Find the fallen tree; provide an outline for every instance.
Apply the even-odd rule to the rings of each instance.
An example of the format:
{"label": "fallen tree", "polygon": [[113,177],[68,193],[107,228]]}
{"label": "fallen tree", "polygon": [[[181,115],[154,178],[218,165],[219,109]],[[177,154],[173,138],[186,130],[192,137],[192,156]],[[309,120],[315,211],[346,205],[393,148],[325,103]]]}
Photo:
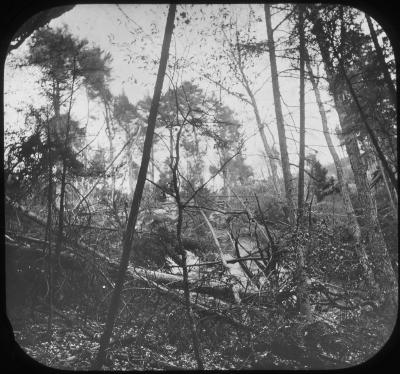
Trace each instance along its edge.
{"label": "fallen tree", "polygon": [[[194,308],[203,312],[214,313],[212,303],[218,304],[218,309],[230,310],[235,308],[235,300],[232,291],[232,285],[226,282],[210,280],[206,275],[202,278],[189,278],[191,296],[194,301]],[[102,277],[110,288],[114,287],[113,279],[118,269],[118,259],[113,259],[80,241],[71,239],[64,236],[65,242],[61,255],[64,267],[75,267],[78,263],[78,257],[84,261],[91,261],[95,269]],[[177,299],[181,298],[180,291],[183,286],[183,276],[136,267],[129,265],[127,271],[128,280],[147,282],[164,294],[168,294]],[[37,252],[37,256],[43,256],[44,251],[34,247],[21,245],[24,240],[47,249],[48,242],[40,239],[13,233],[6,233],[6,249],[20,249],[26,251]],[[46,226],[46,221],[28,209],[6,197],[6,203],[23,214],[27,218],[44,227]],[[263,292],[248,290],[240,290],[239,294],[243,304],[250,304],[261,295],[269,294],[269,291]],[[229,263],[259,259],[253,256],[239,258],[225,261]],[[322,286],[326,289],[331,289],[331,285],[314,279],[313,283],[318,283],[319,288],[314,291],[320,291]],[[188,266],[206,266],[218,264],[222,261],[211,261]],[[105,269],[96,265],[96,260],[100,260],[105,265]],[[334,296],[341,298],[343,296],[340,292]],[[323,293],[329,303],[329,298]],[[199,300],[204,303],[199,305]],[[227,318],[224,314],[221,318]]]}
{"label": "fallen tree", "polygon": [[[69,257],[68,252],[74,252],[81,256],[86,256],[91,255],[106,263],[110,275],[115,275],[118,269],[119,263],[117,259],[113,259],[80,241],[69,238],[63,235],[65,242],[70,244],[70,246],[63,245],[62,257]],[[127,270],[128,278],[139,280],[148,279],[160,284],[167,285],[174,288],[183,288],[183,277],[178,275],[170,274],[164,272],[136,267],[130,265]],[[189,282],[191,287],[191,291],[202,294],[207,294],[213,297],[222,299],[223,300],[234,301],[231,285],[218,281],[206,279],[199,279],[195,278],[189,278]],[[12,208],[17,210],[28,218],[41,226],[46,227],[46,221],[25,207],[6,196],[6,202]],[[253,292],[240,290],[239,295],[247,300],[252,299],[248,297],[260,295],[258,291]],[[34,242],[45,245],[44,241],[34,238],[29,238]],[[242,258],[236,261],[242,261],[246,259]],[[231,263],[237,260],[227,260]],[[250,261],[255,257],[249,257]]]}

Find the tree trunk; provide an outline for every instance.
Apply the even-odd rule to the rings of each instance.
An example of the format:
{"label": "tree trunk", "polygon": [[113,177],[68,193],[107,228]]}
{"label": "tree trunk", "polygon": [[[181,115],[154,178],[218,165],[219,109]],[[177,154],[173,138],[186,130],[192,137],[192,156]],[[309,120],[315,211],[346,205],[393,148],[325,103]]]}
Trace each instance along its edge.
{"label": "tree trunk", "polygon": [[[300,139],[299,162],[298,193],[298,208],[297,225],[303,226],[304,187],[304,175],[305,153],[305,81],[304,77],[305,63],[305,46],[304,23],[304,7],[299,4],[299,25],[298,23],[299,30],[300,64]],[[308,243],[304,244],[298,242],[298,261],[299,283],[298,296],[300,307],[300,313],[308,321],[312,320],[308,284],[308,278],[306,272],[306,263],[307,247]]]}
{"label": "tree trunk", "polygon": [[342,164],[334,146],[330,135],[325,110],[321,98],[318,86],[314,77],[308,56],[307,57],[307,67],[310,81],[313,87],[321,118],[323,131],[327,145],[335,165],[339,185],[344,206],[346,212],[348,225],[356,242],[356,249],[358,257],[363,268],[364,275],[368,285],[374,290],[377,290],[377,286],[371,269],[369,265],[369,261],[365,246],[361,241],[361,232],[350,196],[349,188],[344,176]]}
{"label": "tree trunk", "polygon": [[273,36],[273,32],[271,22],[270,5],[264,4],[266,23],[271,70],[271,74],[273,93],[276,118],[278,132],[282,166],[285,191],[288,213],[288,217],[291,224],[295,224],[295,218],[293,196],[292,178],[287,148],[285,130],[280,98],[280,93],[277,68],[276,59],[275,48]]}
{"label": "tree trunk", "polygon": [[357,142],[353,135],[346,142],[346,149],[349,156],[350,163],[352,168],[358,193],[358,199],[360,203],[364,225],[362,229],[362,239],[366,244],[369,249],[371,259],[373,263],[375,276],[379,284],[385,289],[395,287],[396,283],[396,278],[392,267],[378,219],[375,201],[370,191],[368,181],[364,164],[362,162]]}
{"label": "tree trunk", "polygon": [[305,65],[305,46],[304,23],[304,16],[303,9],[302,5],[299,5],[299,32],[300,64],[300,126],[299,163],[298,186],[298,216],[297,218],[298,222],[302,220],[303,215],[304,195],[304,177],[305,155],[305,81],[304,77]]}
{"label": "tree trunk", "polygon": [[236,45],[237,47],[238,57],[236,62],[241,74],[242,78],[241,82],[247,93],[250,99],[250,102],[254,112],[257,125],[267,158],[268,158],[271,171],[273,184],[278,197],[280,199],[280,186],[277,169],[277,160],[272,148],[270,146],[265,135],[264,128],[261,118],[256,100],[246,75],[244,71],[243,65],[241,57],[241,52],[237,34],[237,41]]}
{"label": "tree trunk", "polygon": [[49,339],[50,342],[52,335],[53,306],[53,290],[54,286],[53,277],[53,269],[52,264],[50,260],[52,256],[51,238],[52,228],[52,210],[53,188],[53,177],[52,166],[53,168],[51,153],[51,136],[50,127],[47,123],[47,130],[48,164],[48,184],[47,207],[47,216],[45,236],[45,241],[48,241],[47,251],[48,253],[48,283],[49,287],[48,292],[48,322],[47,326]]}
{"label": "tree trunk", "polygon": [[129,193],[129,197],[133,197],[133,196],[135,189],[135,169],[133,165],[133,153],[130,145],[126,148],[126,152],[128,159],[128,179]]}
{"label": "tree trunk", "polygon": [[269,144],[266,137],[261,119],[256,101],[253,94],[249,89],[249,94],[252,104],[256,119],[257,125],[267,158],[269,159],[269,167],[270,165],[272,179],[276,194],[280,199],[281,194],[280,183],[278,175],[278,172],[276,156]]}
{"label": "tree trunk", "polygon": [[[60,192],[59,212],[58,219],[58,229],[56,245],[55,250],[56,256],[58,259],[61,249],[62,239],[63,235],[64,221],[65,198],[66,188],[66,175],[67,171],[66,158],[66,151],[68,146],[69,140],[71,113],[73,97],[76,75],[76,61],[74,60],[73,74],[72,78],[70,99],[66,122],[66,130],[64,142],[64,146],[62,160],[62,170]],[[56,266],[57,271],[59,266]]]}
{"label": "tree trunk", "polygon": [[151,162],[150,179],[153,181],[155,181],[155,168],[154,151],[154,144],[152,145],[151,154]]}
{"label": "tree trunk", "polygon": [[135,191],[128,220],[126,231],[123,240],[123,249],[116,284],[111,299],[106,323],[104,331],[100,340],[100,347],[93,365],[93,369],[97,370],[101,369],[112,332],[116,316],[119,306],[121,293],[124,281],[126,270],[129,262],[130,252],[134,241],[135,227],[138,215],[147,173],[156,121],[157,114],[168,58],[171,39],[173,31],[176,8],[176,4],[171,4],[169,8],[161,54],[160,62],[152,101],[148,120],[148,124],[143,151],[142,159]]}

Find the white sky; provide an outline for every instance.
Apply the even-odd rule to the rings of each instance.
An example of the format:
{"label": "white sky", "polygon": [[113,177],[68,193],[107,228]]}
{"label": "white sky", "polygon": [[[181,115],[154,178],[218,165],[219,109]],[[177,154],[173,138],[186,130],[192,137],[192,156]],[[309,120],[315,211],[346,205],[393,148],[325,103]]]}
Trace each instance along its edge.
{"label": "white sky", "polygon": [[[152,95],[158,64],[141,62],[141,55],[148,55],[152,59],[158,60],[160,54],[168,7],[168,4],[138,5],[108,5],[77,5],[73,9],[50,23],[51,28],[67,24],[70,31],[78,37],[87,39],[92,43],[111,53],[113,58],[111,75],[113,79],[111,86],[112,93],[118,96],[123,90],[133,104],[147,95]],[[170,62],[180,58],[192,58],[192,67],[181,72],[181,80],[191,79],[207,92],[215,92],[222,102],[235,110],[238,119],[243,123],[245,135],[252,138],[246,143],[246,162],[252,166],[257,178],[261,178],[262,172],[267,175],[262,155],[263,147],[259,136],[252,108],[220,90],[207,80],[199,80],[199,71],[206,71],[216,80],[228,73],[225,66],[213,65],[210,56],[213,52],[221,50],[221,46],[211,34],[212,28],[208,17],[218,12],[218,6],[192,5],[177,5],[177,16],[184,10],[191,19],[189,26],[179,22],[175,29],[170,52]],[[6,64],[5,77],[5,127],[22,125],[23,115],[16,110],[30,103],[39,103],[38,90],[35,80],[37,76],[32,68],[16,71]],[[297,131],[299,116],[299,87],[298,72],[291,72],[295,77],[280,76],[281,95],[287,106],[282,105],[287,126],[286,130],[289,154],[292,163],[298,164],[297,148],[299,135]],[[306,81],[306,143],[310,148],[306,149],[306,153],[317,151],[317,158],[324,164],[332,163],[332,160],[323,135],[320,117],[310,83]],[[255,86],[261,86],[260,82],[266,82],[256,94],[262,120],[268,123],[277,142],[277,134],[270,76],[269,55],[266,53],[255,61],[255,68],[249,68],[249,73],[261,72]],[[263,5],[252,4],[252,10],[263,20],[256,25],[255,34],[259,41],[266,40],[266,32]],[[90,114],[99,118],[89,120],[89,134],[96,134],[104,122],[98,107],[92,103],[89,108]],[[88,109],[86,100],[83,96],[74,106],[75,118],[86,122]],[[230,9],[238,16],[238,23],[245,26],[250,5],[230,5]],[[338,123],[336,112],[326,104],[330,129],[333,133]],[[279,41],[279,37],[286,36],[288,31],[283,24],[275,33],[275,42]],[[278,71],[283,71],[289,67],[287,60],[278,58]],[[26,41],[7,61],[11,61],[13,56],[22,56],[27,46]],[[329,97],[321,82],[323,100],[330,101]],[[273,27],[279,22],[281,15],[272,18]],[[164,92],[169,88],[169,82],[167,77],[164,81]],[[272,143],[270,132],[266,131],[267,139]],[[339,146],[338,151],[341,157],[346,156]],[[331,134],[335,144],[339,144],[337,138]],[[104,143],[104,135],[98,142]],[[207,162],[213,162],[212,154]],[[291,171],[297,174],[297,168]]]}

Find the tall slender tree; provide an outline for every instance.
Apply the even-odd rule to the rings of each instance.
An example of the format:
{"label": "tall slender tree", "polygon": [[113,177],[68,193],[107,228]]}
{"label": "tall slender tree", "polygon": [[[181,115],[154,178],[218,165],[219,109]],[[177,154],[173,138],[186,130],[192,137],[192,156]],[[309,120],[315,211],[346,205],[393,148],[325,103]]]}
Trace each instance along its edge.
{"label": "tall slender tree", "polygon": [[293,225],[295,222],[295,211],[293,199],[293,189],[292,178],[288,153],[283,115],[281,104],[281,99],[280,92],[276,59],[275,46],[271,21],[270,4],[265,4],[264,6],[267,32],[270,64],[274,103],[276,117],[282,166],[286,200],[289,220]]}
{"label": "tall slender tree", "polygon": [[325,109],[321,97],[319,88],[316,80],[314,76],[307,51],[306,49],[306,63],[308,72],[308,76],[313,88],[320,114],[323,132],[328,148],[334,162],[338,181],[349,226],[356,243],[356,251],[364,272],[364,275],[369,286],[377,293],[377,286],[369,263],[369,259],[364,245],[361,240],[361,231],[350,196],[349,186],[344,176],[342,163],[333,144],[328,125],[328,122]]}
{"label": "tall slender tree", "polygon": [[301,220],[303,215],[304,195],[304,176],[305,154],[305,44],[304,21],[304,10],[302,5],[299,5],[299,19],[298,23],[299,33],[299,50],[300,60],[299,59],[300,68],[300,128],[299,163],[298,186],[298,220]]}
{"label": "tall slender tree", "polygon": [[[304,6],[300,4],[298,8],[299,54],[300,74],[300,138],[299,161],[298,194],[298,205],[297,226],[303,227],[304,190],[304,178],[305,156],[305,43],[304,20]],[[299,296],[300,312],[307,320],[311,320],[311,310],[307,278],[306,270],[307,244],[298,243],[300,285],[298,295]]]}
{"label": "tall slender tree", "polygon": [[119,306],[125,275],[129,262],[130,252],[134,243],[135,228],[146,178],[148,166],[150,158],[154,132],[163,83],[167,65],[170,44],[174,26],[174,21],[176,10],[176,4],[171,4],[169,8],[162,47],[159,67],[154,92],[153,98],[150,110],[143,151],[142,159],[127,225],[123,240],[123,245],[121,259],[116,282],[110,302],[105,328],[100,340],[100,347],[93,365],[93,369],[98,370],[102,367],[105,357],[106,350],[109,344],[116,316]]}

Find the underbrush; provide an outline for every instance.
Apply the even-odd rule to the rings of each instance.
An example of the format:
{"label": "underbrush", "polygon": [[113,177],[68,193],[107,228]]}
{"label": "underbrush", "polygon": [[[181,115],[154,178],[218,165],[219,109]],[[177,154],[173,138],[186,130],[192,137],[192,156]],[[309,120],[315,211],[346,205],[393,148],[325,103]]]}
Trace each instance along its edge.
{"label": "underbrush", "polygon": [[[294,315],[289,317],[278,308],[265,308],[261,316],[245,306],[236,315],[243,314],[248,330],[233,325],[219,316],[195,312],[196,325],[206,369],[251,369],[336,368],[352,366],[370,359],[384,344],[392,332],[394,317],[383,310],[347,312],[345,320],[339,310],[332,308],[328,311],[314,313],[314,323],[306,323]],[[183,305],[177,304],[153,290],[138,289],[125,293],[124,301],[114,329],[113,340],[107,352],[105,368],[113,370],[189,369],[196,367]],[[68,369],[89,370],[99,346],[99,339],[104,327],[104,316],[90,314],[79,305],[59,305],[53,313],[52,338],[47,334],[47,310],[45,305],[40,305],[31,313],[25,304],[9,311],[9,317],[13,326],[15,339],[24,351],[36,360],[50,367]]]}

